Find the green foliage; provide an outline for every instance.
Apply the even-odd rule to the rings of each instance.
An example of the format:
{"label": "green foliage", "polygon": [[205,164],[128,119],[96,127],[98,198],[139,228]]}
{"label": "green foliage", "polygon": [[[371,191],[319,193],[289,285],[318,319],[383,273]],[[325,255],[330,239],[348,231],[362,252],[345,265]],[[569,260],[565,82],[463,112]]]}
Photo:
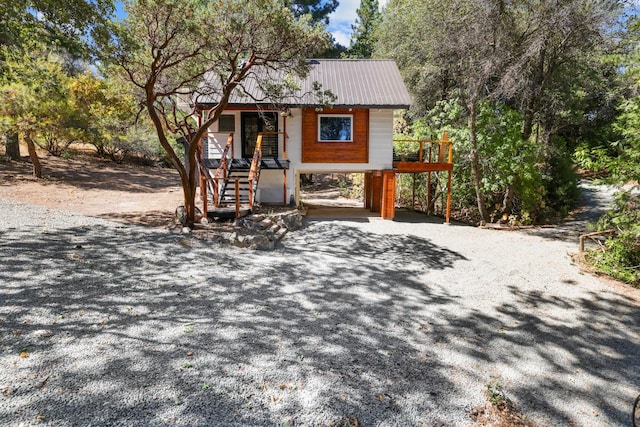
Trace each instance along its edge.
{"label": "green foliage", "polygon": [[[516,196],[513,210],[508,213],[510,222],[515,225],[537,223],[564,217],[574,205],[579,196],[578,176],[561,140],[557,139],[543,150],[541,146],[522,139],[520,133],[522,118],[520,113],[500,103],[485,101],[479,107],[477,123],[477,133],[480,164],[483,178],[481,188],[489,206],[495,206],[492,219],[499,220],[506,187],[514,185]],[[470,169],[470,150],[466,111],[457,99],[438,102],[425,118],[417,120],[412,125],[414,139],[439,139],[444,130],[448,130],[450,137],[454,142],[454,169],[452,183],[452,207],[460,209],[475,205],[475,196]],[[432,191],[437,203],[430,208],[437,213],[443,213],[446,187],[446,174],[432,174]],[[399,203],[409,206],[413,193],[413,176],[401,174],[398,178],[399,186]],[[419,208],[426,210],[427,174],[419,174],[416,178],[416,197]],[[397,154],[409,154],[417,152],[417,143],[404,142],[395,144]],[[397,139],[407,138],[398,134]]]}
{"label": "green foliage", "polygon": [[507,401],[505,393],[500,383],[496,381],[493,381],[488,383],[486,387],[487,389],[487,395],[488,399],[492,405],[499,407],[504,406]]}
{"label": "green foliage", "polygon": [[539,212],[541,221],[551,220],[555,221],[563,218],[574,208],[576,203],[579,199],[581,192],[579,185],[580,177],[577,172],[572,158],[567,149],[564,142],[561,138],[554,138],[546,148],[545,153],[546,159],[541,165],[541,169],[543,173],[544,195],[544,204],[540,207],[543,209]]}
{"label": "green foliage", "polygon": [[357,16],[355,24],[351,26],[352,30],[351,41],[349,49],[346,56],[353,58],[371,58],[377,41],[375,34],[381,18],[378,0],[361,0],[359,8],[356,11]]}
{"label": "green foliage", "polygon": [[597,229],[601,230],[612,229],[616,230],[615,235],[606,240],[604,247],[599,251],[591,251],[587,258],[597,269],[621,281],[640,287],[640,196],[630,191],[618,193],[615,198],[614,208],[601,217],[596,224]]}
{"label": "green foliage", "polygon": [[99,78],[90,73],[85,73],[72,79],[70,86],[70,101],[82,114],[81,120],[83,127],[82,141],[94,145],[99,156],[106,157],[118,163],[128,157],[135,157],[145,159],[149,161],[157,161],[161,156],[162,151],[157,138],[150,123],[138,114],[140,109],[127,82],[122,80],[111,69],[106,78]]}
{"label": "green foliage", "polygon": [[[501,103],[485,101],[479,107],[477,123],[480,163],[483,178],[481,188],[490,206],[495,206],[499,214],[505,189],[510,185],[515,185],[517,203],[512,213],[517,215],[519,222],[540,221],[547,195],[545,177],[540,165],[544,163],[542,152],[538,146],[522,139],[520,132],[522,120],[521,114]],[[438,102],[424,119],[417,120],[413,125],[414,137],[418,139],[439,139],[444,130],[448,130],[451,138],[454,142],[454,169],[452,189],[452,198],[453,206],[462,207],[473,205],[475,198],[469,164],[470,150],[465,108],[456,100]],[[399,179],[401,183],[401,200],[408,200],[412,192],[411,182],[412,178],[407,176]],[[424,206],[426,194],[426,177],[419,177],[417,186],[419,199]],[[434,194],[444,194],[446,181],[443,176],[434,175],[435,181]],[[409,152],[416,147],[405,147]]]}
{"label": "green foliage", "polygon": [[[489,221],[491,206],[498,205],[505,214],[526,213],[535,221],[543,220],[555,211],[561,215],[575,198],[575,179],[567,154],[579,144],[584,143],[587,147],[602,146],[619,131],[610,126],[617,98],[616,74],[620,68],[602,60],[616,40],[612,26],[622,9],[622,2],[544,1],[530,3],[459,0],[405,0],[388,2],[379,28],[376,55],[395,59],[415,101],[410,116],[416,136],[423,133],[424,121],[431,128],[449,128],[462,133],[454,136],[456,156],[455,202],[477,204],[480,215]],[[640,151],[628,140],[624,151],[628,157],[626,170],[639,163],[634,155]],[[593,158],[583,151],[579,154],[585,162]],[[449,102],[449,107],[443,108],[442,100]],[[467,198],[473,190],[475,198]],[[455,108],[463,111],[453,115]]]}
{"label": "green foliage", "polygon": [[521,134],[522,114],[499,103],[483,102],[479,109],[477,124],[482,163],[483,189],[496,205],[500,205],[504,189],[510,185],[514,185],[520,204],[517,212],[527,212],[532,213],[538,210],[542,202],[543,193],[541,172],[539,166],[542,159],[539,147],[522,139]]}
{"label": "green foliage", "polygon": [[[608,157],[607,166],[614,179],[619,182],[632,181],[640,182],[640,137],[639,133],[640,127],[640,96],[636,96],[622,102],[619,109],[620,113],[615,124],[616,128],[623,135],[621,140],[610,142],[609,151],[615,151],[615,156]],[[640,84],[636,87],[640,89]],[[635,70],[632,72],[640,72]]]}
{"label": "green foliage", "polygon": [[114,9],[114,0],[108,0],[7,0],[0,0],[0,45],[23,51],[29,51],[29,44],[36,40],[48,46],[59,48],[75,57],[87,57],[93,47],[91,43],[92,37],[97,37],[101,34],[105,34],[106,25]]}
{"label": "green foliage", "polygon": [[3,131],[14,132],[30,138],[41,147],[53,155],[61,155],[75,141],[79,140],[81,134],[79,112],[69,102],[69,86],[71,78],[66,71],[62,55],[46,50],[44,46],[32,43],[28,52],[23,53],[17,50],[2,49],[2,54],[5,58],[5,72],[0,82],[0,125]]}
{"label": "green foliage", "polygon": [[316,23],[321,22],[328,25],[329,19],[329,14],[335,11],[338,5],[338,0],[286,0],[285,2],[297,17],[307,14],[311,16],[312,22]]}

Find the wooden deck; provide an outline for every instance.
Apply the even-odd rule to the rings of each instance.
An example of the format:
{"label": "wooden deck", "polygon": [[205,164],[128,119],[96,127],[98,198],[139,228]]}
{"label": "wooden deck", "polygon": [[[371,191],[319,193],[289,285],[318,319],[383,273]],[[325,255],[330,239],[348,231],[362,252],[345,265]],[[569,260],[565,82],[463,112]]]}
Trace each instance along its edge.
{"label": "wooden deck", "polygon": [[[445,219],[448,224],[450,219],[451,187],[453,164],[453,144],[448,136],[448,132],[444,131],[441,140],[411,140],[407,139],[401,140],[394,140],[394,147],[393,172],[398,173],[409,173],[414,175],[412,203],[415,205],[416,192],[415,175],[419,173],[427,173],[427,205],[431,206],[432,201],[431,186],[433,172],[447,172],[447,195]],[[383,195],[383,206],[386,200],[387,211],[383,211],[383,217],[394,216],[393,210],[387,206],[395,199],[394,191]],[[395,182],[389,182],[388,186],[395,186]],[[399,153],[402,149],[402,154],[396,153],[396,145]]]}
{"label": "wooden deck", "polygon": [[400,161],[393,163],[393,168],[399,173],[421,173],[426,172],[449,171],[453,170],[453,163],[431,162],[417,162]]}

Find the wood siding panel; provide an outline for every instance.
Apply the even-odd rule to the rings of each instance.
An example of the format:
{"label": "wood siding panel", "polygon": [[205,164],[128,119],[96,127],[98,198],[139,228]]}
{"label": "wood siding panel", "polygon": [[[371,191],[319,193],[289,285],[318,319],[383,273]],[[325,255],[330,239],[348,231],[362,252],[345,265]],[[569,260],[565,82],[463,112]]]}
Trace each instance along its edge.
{"label": "wood siding panel", "polygon": [[[308,108],[303,110],[302,117],[302,163],[368,163],[369,159],[369,110],[365,109],[332,109],[326,109],[320,112]],[[353,114],[353,142],[318,142],[318,114]]]}

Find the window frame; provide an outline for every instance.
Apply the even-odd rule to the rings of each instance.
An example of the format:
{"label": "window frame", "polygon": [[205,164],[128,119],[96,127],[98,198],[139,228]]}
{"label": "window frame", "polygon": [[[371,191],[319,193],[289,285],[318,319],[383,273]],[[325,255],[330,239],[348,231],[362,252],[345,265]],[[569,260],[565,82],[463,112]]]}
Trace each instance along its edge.
{"label": "window frame", "polygon": [[[218,132],[223,133],[235,133],[236,131],[236,115],[234,114],[222,114],[218,120]],[[230,130],[221,129],[222,119],[223,117],[228,118],[233,118],[233,128],[234,129]]]}
{"label": "window frame", "polygon": [[[354,114],[332,114],[317,114],[317,141],[323,143],[350,143],[354,142]],[[350,134],[348,140],[344,140],[336,139],[330,140],[322,139],[322,118],[350,118],[350,128],[349,126]]]}

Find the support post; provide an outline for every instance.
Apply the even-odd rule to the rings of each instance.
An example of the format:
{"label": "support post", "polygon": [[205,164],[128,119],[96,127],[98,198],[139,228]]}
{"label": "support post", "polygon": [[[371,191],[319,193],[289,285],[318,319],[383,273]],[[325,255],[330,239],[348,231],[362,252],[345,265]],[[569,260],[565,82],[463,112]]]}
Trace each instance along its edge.
{"label": "support post", "polygon": [[452,174],[452,170],[450,169],[448,170],[447,191],[447,197],[446,208],[445,221],[448,225],[450,222],[450,218],[451,196],[451,190]]}
{"label": "support post", "polygon": [[367,171],[364,175],[364,208],[371,210],[372,208],[372,173]]}
{"label": "support post", "polygon": [[427,177],[427,214],[429,215],[433,213],[432,210],[432,196],[431,191],[432,173],[433,172],[429,171]]}
{"label": "support post", "polygon": [[235,178],[235,211],[236,209],[235,215],[236,219],[240,217],[240,207],[239,186],[239,178]]}
{"label": "support post", "polygon": [[372,180],[371,203],[371,212],[377,213],[381,211],[382,207],[383,187],[383,171],[379,170],[372,173]]}
{"label": "support post", "polygon": [[218,208],[219,206],[219,182],[218,178],[214,178],[214,192],[213,199],[214,207]]}
{"label": "support post", "polygon": [[381,215],[383,219],[388,219],[392,220],[395,216],[395,198],[396,180],[396,176],[395,171],[391,170],[385,170],[383,173],[382,200],[381,211]]}
{"label": "support post", "polygon": [[283,206],[287,206],[287,169],[283,169]]}
{"label": "support post", "polygon": [[300,188],[301,184],[300,177],[300,173],[297,169],[295,172],[295,200],[295,204],[297,208],[301,208],[302,207],[302,203],[300,195]]}
{"label": "support post", "polygon": [[415,210],[416,188],[416,173],[413,173],[412,176],[412,203],[411,210]]}
{"label": "support post", "polygon": [[248,186],[249,204],[251,209],[253,209],[253,180],[251,179],[250,178],[248,182]]}

